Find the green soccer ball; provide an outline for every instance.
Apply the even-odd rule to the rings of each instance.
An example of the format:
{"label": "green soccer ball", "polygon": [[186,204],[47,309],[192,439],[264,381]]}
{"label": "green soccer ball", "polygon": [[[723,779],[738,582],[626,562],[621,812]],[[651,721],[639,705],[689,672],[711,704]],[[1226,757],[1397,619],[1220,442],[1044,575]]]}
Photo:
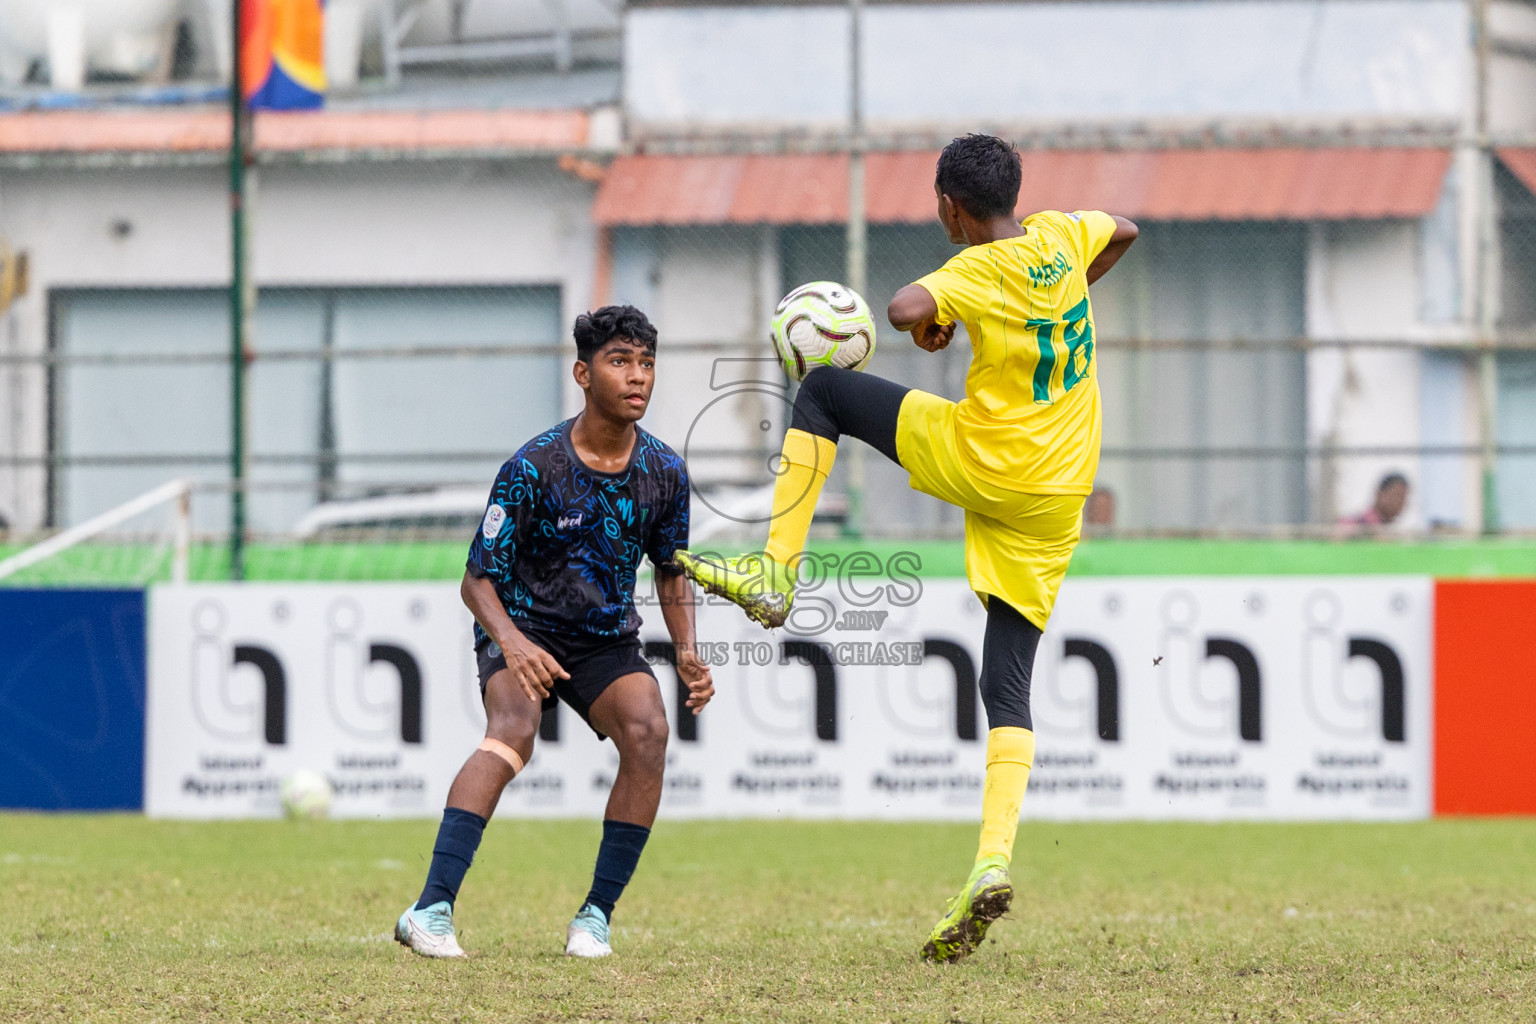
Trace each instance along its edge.
{"label": "green soccer ball", "polygon": [[331,784],[323,773],[312,770],[300,770],[284,779],[280,787],[281,804],[285,815],[292,819],[319,819],[327,817],[330,810],[333,792]]}
{"label": "green soccer ball", "polygon": [[771,327],[771,338],[779,357],[791,379],[799,381],[819,365],[863,370],[873,355],[876,339],[875,325],[865,301],[853,290],[837,282],[818,281],[801,285],[783,298],[776,308]]}

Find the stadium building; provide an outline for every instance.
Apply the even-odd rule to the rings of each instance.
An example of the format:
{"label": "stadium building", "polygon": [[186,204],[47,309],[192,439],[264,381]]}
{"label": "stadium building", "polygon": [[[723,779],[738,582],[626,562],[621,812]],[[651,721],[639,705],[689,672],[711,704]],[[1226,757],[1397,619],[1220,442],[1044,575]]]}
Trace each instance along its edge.
{"label": "stadium building", "polygon": [[[704,486],[755,488],[786,407],[769,385],[700,414],[667,395],[688,386],[740,391],[755,371],[725,360],[767,356],[765,322],[779,293],[804,279],[848,277],[849,151],[863,153],[867,294],[874,308],[951,251],[934,225],[932,156],[953,133],[982,128],[1015,137],[1026,154],[1023,207],[1107,208],[1143,223],[1143,245],[1095,294],[1106,401],[1104,486],[1116,492],[1118,529],[1263,531],[1327,525],[1367,504],[1383,472],[1402,471],[1412,484],[1406,528],[1463,530],[1536,524],[1529,366],[1517,351],[1481,363],[1478,342],[1526,340],[1535,318],[1536,20],[1527,4],[1492,3],[1486,47],[1475,46],[1474,7],[1458,0],[1318,4],[878,4],[862,11],[857,122],[849,79],[850,13],[838,5],[568,4],[563,24],[509,3],[413,4],[414,22],[366,4],[327,43],[332,88],[324,110],[257,114],[250,253],[260,292],[248,381],[253,528],[286,531],[317,501],[364,483],[419,486],[479,479],[534,428],[575,407],[566,328],[576,312],[612,298],[652,310],[671,354],[652,419],[660,436],[691,447]],[[205,10],[164,5],[178,43],[165,86],[113,84],[102,70],[68,104],[48,101],[46,60],[8,89],[0,122],[0,231],[27,260],[29,285],[3,315],[7,415],[0,424],[0,512],[19,530],[77,522],[173,476],[223,477],[229,443],[227,113],[206,100],[228,58]],[[907,494],[894,468],[870,463],[858,515],[869,532],[953,534],[956,514]],[[888,334],[876,359],[885,374],[956,397],[964,381],[965,346],[929,358]],[[975,61],[1012,69],[1002,76],[912,75],[900,41],[921,35],[943,53],[984,38]],[[1117,84],[1088,85],[1065,55],[1020,64],[1010,56],[1023,40],[1112,38],[1098,58]],[[1495,457],[1497,507],[1483,509],[1484,443],[1516,447]],[[504,412],[460,401],[464,387],[508,396]],[[219,500],[198,503],[201,529],[225,522]]]}

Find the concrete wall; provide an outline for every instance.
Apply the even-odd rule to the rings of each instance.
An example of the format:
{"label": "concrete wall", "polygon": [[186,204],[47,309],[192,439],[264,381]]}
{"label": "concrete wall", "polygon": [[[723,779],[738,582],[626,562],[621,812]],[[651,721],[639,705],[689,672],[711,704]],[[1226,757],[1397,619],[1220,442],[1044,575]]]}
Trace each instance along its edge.
{"label": "concrete wall", "polygon": [[[1115,491],[1122,526],[1153,529],[1230,528],[1291,524],[1306,518],[1306,490],[1298,456],[1206,459],[1170,455],[1175,451],[1204,448],[1295,449],[1300,443],[1304,404],[1303,361],[1288,345],[1303,333],[1305,229],[1302,225],[1271,223],[1219,224],[1144,224],[1141,239],[1114,271],[1094,287],[1093,302],[1100,339],[1100,380],[1104,393],[1104,444],[1112,454],[1101,463],[1100,484]],[[1158,342],[1186,341],[1276,343],[1276,348],[1234,352],[1217,349],[1115,350],[1108,341],[1143,340]],[[1157,458],[1115,456],[1126,449],[1161,449]]]}
{"label": "concrete wall", "polygon": [[[1276,0],[1230,3],[1208,2],[1106,3],[881,4],[865,8],[862,50],[865,114],[874,130],[912,124],[995,124],[1231,117],[1321,119],[1408,118],[1451,121],[1464,116],[1469,59],[1468,7],[1462,0],[1378,0],[1305,4]],[[745,126],[844,127],[848,106],[848,12],[838,7],[802,6],[700,7],[639,7],[626,15],[625,102],[632,126],[643,132]],[[914,73],[913,47],[935,54],[964,53],[968,73]]]}
{"label": "concrete wall", "polygon": [[[336,286],[546,284],[562,288],[562,321],[568,325],[591,301],[595,235],[588,216],[594,186],[561,173],[550,161],[468,162],[263,168],[256,189],[253,268],[260,286]],[[49,292],[58,288],[227,287],[229,271],[229,225],[224,173],[217,169],[0,172],[0,224],[15,246],[31,251],[32,289],[0,326],[0,340],[19,353],[42,353],[48,345]],[[47,421],[45,375],[30,367],[0,375],[8,413],[0,418],[0,453],[45,454]],[[0,510],[23,530],[40,525],[46,508],[42,472],[0,468]]]}
{"label": "concrete wall", "polygon": [[[1489,34],[1496,47],[1490,58],[1489,93],[1489,125],[1492,132],[1503,134],[1536,132],[1536,55],[1536,7],[1524,2],[1495,2],[1489,5]],[[1501,49],[1500,44],[1509,44],[1508,49]]]}
{"label": "concrete wall", "polygon": [[[1425,279],[1449,273],[1446,258],[1424,239],[1438,231],[1434,219],[1418,222],[1349,222],[1313,225],[1308,242],[1307,335],[1315,340],[1398,341],[1453,344],[1466,337],[1466,324],[1443,318],[1439,307],[1424,300],[1445,282]],[[1435,357],[1427,348],[1320,347],[1307,355],[1309,445],[1325,448],[1336,446],[1387,448],[1475,443],[1475,409],[1468,401],[1469,364],[1458,358]],[[1320,459],[1313,467],[1314,513],[1322,522],[1365,510],[1373,500],[1377,483],[1388,472],[1403,472],[1410,481],[1410,500],[1399,527],[1407,530],[1439,525],[1474,526],[1479,513],[1474,462],[1465,459],[1382,452],[1368,455]]]}

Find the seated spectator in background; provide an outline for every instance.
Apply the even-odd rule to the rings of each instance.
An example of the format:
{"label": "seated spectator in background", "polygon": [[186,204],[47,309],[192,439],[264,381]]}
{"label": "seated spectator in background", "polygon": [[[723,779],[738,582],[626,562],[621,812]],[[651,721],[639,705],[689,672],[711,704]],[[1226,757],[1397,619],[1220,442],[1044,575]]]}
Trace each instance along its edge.
{"label": "seated spectator in background", "polygon": [[1406,505],[1409,487],[1406,477],[1400,473],[1393,472],[1383,477],[1379,483],[1373,505],[1358,515],[1341,519],[1338,525],[1338,535],[1345,538],[1377,536],[1384,532],[1400,516]]}
{"label": "seated spectator in background", "polygon": [[1103,536],[1112,532],[1115,520],[1116,500],[1114,492],[1107,487],[1097,486],[1085,501],[1083,512],[1084,533],[1090,536]]}

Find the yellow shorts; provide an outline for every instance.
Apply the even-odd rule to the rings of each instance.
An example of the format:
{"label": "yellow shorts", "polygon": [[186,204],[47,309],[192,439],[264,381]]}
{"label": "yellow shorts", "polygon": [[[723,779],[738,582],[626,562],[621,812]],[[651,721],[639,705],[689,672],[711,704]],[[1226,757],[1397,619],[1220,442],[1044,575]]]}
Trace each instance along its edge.
{"label": "yellow shorts", "polygon": [[971,588],[985,601],[987,595],[997,595],[1043,631],[1046,626],[1080,532],[1084,495],[1034,495],[1008,491],[972,477],[964,468],[956,441],[955,403],[915,389],[907,394],[898,413],[896,445],[900,464],[908,471],[910,487],[965,509],[966,571]]}

